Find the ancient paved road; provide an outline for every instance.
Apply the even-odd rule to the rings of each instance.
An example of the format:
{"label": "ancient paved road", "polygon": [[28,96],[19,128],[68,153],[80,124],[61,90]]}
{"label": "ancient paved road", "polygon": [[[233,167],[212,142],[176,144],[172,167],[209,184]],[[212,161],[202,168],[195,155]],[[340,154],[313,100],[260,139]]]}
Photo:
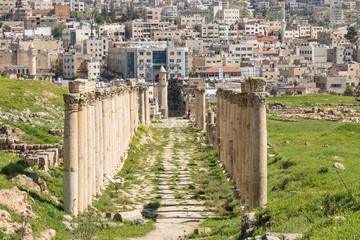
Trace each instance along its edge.
{"label": "ancient paved road", "polygon": [[[163,239],[165,240],[180,239],[184,236],[192,233],[199,223],[211,215],[211,211],[207,210],[201,201],[192,199],[192,194],[188,192],[189,187],[192,183],[192,175],[197,174],[188,170],[188,163],[194,151],[194,144],[183,146],[186,141],[191,141],[190,136],[184,133],[184,129],[189,125],[187,120],[170,118],[162,121],[162,123],[154,124],[154,127],[166,128],[170,130],[168,139],[160,138],[160,144],[165,143],[164,151],[160,153],[163,170],[159,173],[155,173],[151,170],[156,162],[156,156],[149,156],[147,160],[146,167],[150,176],[157,179],[157,186],[152,182],[146,179],[143,180],[147,186],[141,188],[142,195],[138,194],[140,189],[133,189],[133,197],[136,198],[142,197],[148,200],[161,197],[160,206],[156,209],[148,209],[146,204],[137,205],[136,208],[148,214],[157,215],[155,225],[157,229],[140,238],[133,238],[131,239],[158,240]],[[159,155],[157,159],[159,161]]]}

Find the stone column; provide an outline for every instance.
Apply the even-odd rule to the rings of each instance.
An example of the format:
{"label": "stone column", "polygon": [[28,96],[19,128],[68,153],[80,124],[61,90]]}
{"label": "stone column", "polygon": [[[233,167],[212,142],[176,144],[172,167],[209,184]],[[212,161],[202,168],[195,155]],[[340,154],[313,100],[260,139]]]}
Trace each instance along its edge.
{"label": "stone column", "polygon": [[220,155],[220,148],[219,143],[220,145],[220,132],[222,119],[221,112],[222,91],[221,89],[218,89],[217,92],[217,103],[215,111],[216,111],[216,119],[217,119],[215,127],[215,141],[214,145],[216,149],[217,154],[218,158]]}
{"label": "stone column", "polygon": [[100,160],[99,154],[100,156],[100,137],[99,128],[100,130],[99,123],[99,104],[97,96],[96,98],[96,94],[95,92],[95,97],[94,114],[95,122],[94,120],[95,126],[95,136],[94,140],[95,144],[95,165],[94,163],[95,171],[95,195],[98,193],[99,189],[99,182],[100,178],[99,174]]}
{"label": "stone column", "polygon": [[119,88],[119,108],[118,110],[119,112],[117,121],[119,125],[119,157],[118,155],[120,163],[123,162],[124,158],[124,130],[123,123],[124,125],[123,107],[124,104],[123,99],[123,87]]}
{"label": "stone column", "polygon": [[97,138],[97,152],[98,150],[97,159],[97,163],[96,168],[97,166],[97,172],[96,174],[97,178],[96,193],[100,195],[102,184],[103,186],[103,125],[102,108],[103,94],[102,90],[97,89],[96,94],[96,107],[97,105],[96,118]]}
{"label": "stone column", "polygon": [[145,111],[145,121],[148,126],[151,122],[150,115],[150,111],[149,94],[149,87],[147,87],[146,86],[144,95]]}
{"label": "stone column", "polygon": [[109,130],[110,126],[109,125],[110,121],[109,120],[110,116],[109,101],[110,96],[109,95],[109,89],[104,89],[103,94],[104,98],[102,102],[102,106],[103,124],[103,170],[103,174],[109,174],[109,168],[108,164],[109,160],[109,152],[110,154],[109,147],[109,139],[110,135],[109,134]]}
{"label": "stone column", "polygon": [[64,165],[63,182],[63,186],[64,210],[69,214],[76,216],[78,213],[78,111],[80,95],[78,94],[64,94],[65,110],[64,135]]}
{"label": "stone column", "polygon": [[113,173],[116,163],[116,127],[115,120],[116,108],[115,104],[116,94],[114,87],[112,90],[111,107],[111,127],[110,131],[111,137],[111,162],[110,166],[111,168],[109,172],[109,173]]}
{"label": "stone column", "polygon": [[78,174],[79,199],[78,203],[79,211],[80,212],[84,211],[86,208],[86,204],[85,206],[86,201],[84,201],[85,196],[84,187],[85,189],[86,180],[83,169],[84,169],[86,159],[85,158],[85,154],[87,142],[85,135],[87,131],[87,129],[85,129],[85,123],[87,115],[86,110],[88,104],[88,100],[86,96],[82,95],[80,98],[78,116],[78,166],[80,170]]}
{"label": "stone column", "polygon": [[139,103],[140,115],[139,113],[140,119],[140,123],[142,124],[146,124],[146,119],[145,121],[146,116],[145,103],[145,89],[146,88],[142,87],[140,88],[139,89],[140,100]]}
{"label": "stone column", "polygon": [[199,103],[200,123],[200,129],[203,130],[206,128],[206,106],[205,93],[205,89],[199,89]]}
{"label": "stone column", "polygon": [[214,113],[211,109],[209,112],[208,110],[208,124],[214,124],[215,123],[214,120]]}
{"label": "stone column", "polygon": [[96,145],[97,147],[96,140],[97,142],[96,134],[96,130],[95,115],[96,117],[95,110],[95,91],[92,91],[91,94],[91,103],[90,107],[91,111],[91,150],[92,171],[91,176],[92,174],[91,185],[92,183],[91,190],[91,198],[92,200],[95,195],[96,197],[96,183],[97,179],[96,174]]}
{"label": "stone column", "polygon": [[265,205],[267,202],[267,140],[266,117],[266,100],[268,95],[265,91],[266,80],[262,78],[249,79],[251,92],[252,90],[251,96],[253,104],[253,109],[252,113],[253,119],[253,127],[251,128],[252,152],[251,158],[252,174],[250,185],[252,190],[250,199],[252,199],[250,207],[254,208]]}
{"label": "stone column", "polygon": [[89,105],[87,109],[87,132],[88,130],[87,139],[87,163],[88,161],[87,168],[87,172],[86,185],[87,191],[88,205],[91,205],[92,201],[92,191],[93,177],[94,179],[93,172],[94,165],[93,156],[93,145],[92,143],[93,139],[92,132],[93,134],[92,119],[92,108],[93,106],[92,93],[88,93],[89,103]]}

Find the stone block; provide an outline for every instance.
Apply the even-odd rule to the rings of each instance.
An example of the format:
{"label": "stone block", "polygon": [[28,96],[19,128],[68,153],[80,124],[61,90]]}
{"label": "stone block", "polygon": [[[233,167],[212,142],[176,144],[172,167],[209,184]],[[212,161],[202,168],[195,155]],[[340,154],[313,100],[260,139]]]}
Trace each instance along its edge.
{"label": "stone block", "polygon": [[208,233],[212,230],[210,228],[206,227],[204,228],[198,228],[194,230],[194,234],[195,234],[199,235],[204,233]]}
{"label": "stone block", "polygon": [[142,215],[140,211],[136,210],[134,211],[122,212],[114,214],[114,219],[122,222],[125,221],[131,221],[131,222],[138,219],[142,219]]}
{"label": "stone block", "polygon": [[37,157],[39,158],[39,168],[40,166],[43,170],[48,171],[49,169],[48,163],[49,161],[48,155],[38,153]]}
{"label": "stone block", "polygon": [[88,80],[86,79],[77,79],[73,81],[70,81],[69,84],[69,92],[72,93],[80,93],[88,91],[87,90],[86,82],[87,84]]}
{"label": "stone block", "polygon": [[53,167],[57,167],[58,166],[59,156],[59,149],[57,148],[51,148],[47,149],[47,152],[52,152],[54,153],[53,162]]}

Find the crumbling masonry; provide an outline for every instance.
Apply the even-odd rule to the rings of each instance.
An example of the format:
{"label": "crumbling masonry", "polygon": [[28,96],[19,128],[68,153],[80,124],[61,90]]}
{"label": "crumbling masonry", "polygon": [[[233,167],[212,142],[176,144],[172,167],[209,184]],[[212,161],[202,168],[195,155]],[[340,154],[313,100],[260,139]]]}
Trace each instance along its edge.
{"label": "crumbling masonry", "polygon": [[143,86],[137,86],[134,80],[127,81],[127,86],[115,83],[115,86],[104,88],[96,88],[95,82],[79,79],[69,83],[70,94],[64,94],[65,108],[64,147],[64,174],[63,178],[64,198],[64,208],[67,213],[74,215],[85,210],[91,203],[94,196],[100,192],[104,185],[104,174],[111,175],[122,165],[126,157],[126,153],[132,137],[135,134],[139,124],[150,124],[150,109],[148,97],[148,88]]}
{"label": "crumbling masonry", "polygon": [[[265,205],[267,201],[267,140],[266,117],[266,100],[268,95],[265,91],[266,80],[261,78],[249,79],[241,85],[241,90],[217,89],[217,95],[216,118],[213,111],[207,112],[207,117],[206,134],[207,138],[213,145],[216,150],[222,164],[229,176],[235,183],[238,196],[247,208],[254,208]],[[206,115],[205,109],[201,104],[197,104],[196,111],[196,118],[201,118],[195,121],[201,126],[203,119]],[[204,97],[199,90],[196,92],[200,100],[196,100],[196,102],[203,101]]]}

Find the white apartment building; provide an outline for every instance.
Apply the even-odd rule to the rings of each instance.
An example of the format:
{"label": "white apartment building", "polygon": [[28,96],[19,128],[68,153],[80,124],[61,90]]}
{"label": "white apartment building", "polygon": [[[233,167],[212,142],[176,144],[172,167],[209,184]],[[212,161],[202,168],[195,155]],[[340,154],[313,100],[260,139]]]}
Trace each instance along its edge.
{"label": "white apartment building", "polygon": [[197,14],[196,15],[182,16],[178,18],[177,19],[177,25],[180,26],[187,27],[191,27],[196,25],[200,25],[205,23],[205,17]]}
{"label": "white apartment building", "polygon": [[237,39],[238,35],[238,31],[236,26],[236,28],[231,26],[232,25],[223,24],[219,24],[219,40],[222,41],[226,41],[233,40]]}
{"label": "white apartment building", "polygon": [[125,39],[125,27],[124,25],[116,24],[104,24],[99,27],[99,35],[102,37],[112,38],[117,40],[124,39]]}
{"label": "white apartment building", "polygon": [[220,9],[222,10],[218,10],[217,14],[217,18],[224,21],[229,22],[235,22],[239,20],[240,16],[240,10],[238,9]]}
{"label": "white apartment building", "polygon": [[85,3],[83,2],[81,2],[77,0],[70,0],[70,11],[84,12],[85,10]]}
{"label": "white apartment building", "polygon": [[92,59],[87,62],[88,78],[88,79],[95,80],[96,80],[99,75],[100,77],[100,69],[101,67],[100,62],[93,59]]}
{"label": "white apartment building", "polygon": [[261,34],[266,35],[266,33],[267,25],[263,24],[253,23],[247,23],[249,24],[245,24],[245,29],[244,34],[247,35],[254,35]]}
{"label": "white apartment building", "polygon": [[35,0],[34,5],[34,9],[37,10],[50,10],[54,8],[53,4],[52,6],[52,1],[48,0]]}
{"label": "white apartment building", "polygon": [[77,43],[81,43],[81,42],[90,38],[92,36],[90,35],[97,36],[97,35],[94,28],[92,35],[91,33],[91,29],[90,28],[86,26],[83,26],[77,29],[64,29],[62,34],[64,47],[69,47]]}
{"label": "white apartment building", "polygon": [[327,46],[315,45],[312,45],[308,46],[297,46],[296,51],[297,55],[302,56],[307,60],[311,61],[313,63],[323,63],[327,62],[327,54],[328,48]]}
{"label": "white apartment building", "polygon": [[258,50],[258,46],[256,41],[254,40],[250,40],[248,41],[240,42],[236,44],[230,44],[229,47],[229,53],[236,57],[247,58],[254,57],[255,50]]}
{"label": "white apartment building", "polygon": [[169,17],[171,19],[175,19],[177,16],[178,15],[177,10],[177,6],[164,6],[162,7],[161,16],[164,17]]}
{"label": "white apartment building", "polygon": [[90,39],[84,40],[83,44],[84,48],[84,53],[87,54],[91,54],[92,58],[98,60],[96,61],[100,61],[104,59],[108,52],[108,48],[109,42],[110,41],[105,38],[101,38],[103,39]]}

